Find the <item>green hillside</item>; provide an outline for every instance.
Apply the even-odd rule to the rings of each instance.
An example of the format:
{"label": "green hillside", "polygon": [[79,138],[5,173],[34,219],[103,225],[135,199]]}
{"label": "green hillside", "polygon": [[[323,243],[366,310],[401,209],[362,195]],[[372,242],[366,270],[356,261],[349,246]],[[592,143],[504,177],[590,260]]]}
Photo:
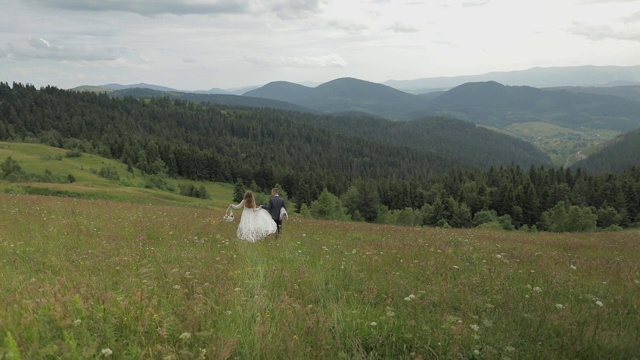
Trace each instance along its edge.
{"label": "green hillside", "polygon": [[[80,198],[109,200],[145,204],[183,206],[210,207],[222,208],[227,206],[231,200],[232,186],[228,184],[168,178],[161,179],[165,189],[159,190],[154,182],[158,180],[143,175],[139,169],[128,170],[126,165],[118,161],[84,153],[77,157],[68,157],[68,150],[38,144],[0,142],[0,164],[10,157],[17,162],[27,174],[43,175],[49,170],[52,180],[46,182],[29,180],[13,182],[0,179],[0,192],[19,194],[38,194]],[[208,200],[178,194],[180,185],[204,186],[211,196]],[[117,174],[118,180],[111,180],[99,175],[101,169],[113,169]],[[69,174],[74,178],[73,182],[68,182]]]}
{"label": "green hillside", "polygon": [[640,163],[640,129],[618,136],[612,141],[606,143],[596,151],[583,160],[575,164],[590,171],[599,173],[606,172],[618,173],[632,166],[638,166]]}

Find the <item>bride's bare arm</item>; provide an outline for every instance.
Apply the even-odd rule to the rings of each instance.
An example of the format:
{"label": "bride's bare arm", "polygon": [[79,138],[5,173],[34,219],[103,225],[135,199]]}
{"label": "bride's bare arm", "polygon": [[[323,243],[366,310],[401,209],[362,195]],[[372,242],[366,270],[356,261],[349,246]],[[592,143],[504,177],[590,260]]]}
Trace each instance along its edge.
{"label": "bride's bare arm", "polygon": [[229,206],[235,209],[241,209],[244,205],[245,201],[243,199],[239,204],[235,205],[236,204],[230,204]]}

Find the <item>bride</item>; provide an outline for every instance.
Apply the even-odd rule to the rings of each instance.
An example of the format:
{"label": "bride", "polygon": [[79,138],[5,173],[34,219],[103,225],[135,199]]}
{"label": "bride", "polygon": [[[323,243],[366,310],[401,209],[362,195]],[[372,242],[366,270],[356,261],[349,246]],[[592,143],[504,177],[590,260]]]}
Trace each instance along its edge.
{"label": "bride", "polygon": [[240,209],[244,207],[239,225],[237,231],[237,237],[242,240],[253,242],[255,242],[271,234],[275,233],[277,229],[277,225],[268,212],[260,207],[256,207],[255,199],[253,194],[251,191],[247,191],[244,196],[242,201],[238,204],[230,204],[231,207],[235,209]]}

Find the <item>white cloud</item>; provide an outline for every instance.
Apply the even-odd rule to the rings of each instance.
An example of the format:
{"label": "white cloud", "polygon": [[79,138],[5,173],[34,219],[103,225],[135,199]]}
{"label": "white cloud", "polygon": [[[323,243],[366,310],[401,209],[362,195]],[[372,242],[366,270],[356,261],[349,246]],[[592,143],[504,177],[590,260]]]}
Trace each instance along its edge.
{"label": "white cloud", "polygon": [[419,32],[420,30],[419,28],[405,23],[396,22],[390,26],[389,27],[389,31],[390,30],[397,33],[406,33]]}
{"label": "white cloud", "polygon": [[309,68],[346,67],[347,63],[343,58],[336,54],[327,54],[329,55],[315,56],[286,56],[273,58],[249,56],[245,57],[246,61],[257,65],[273,67],[284,67]]}
{"label": "white cloud", "polygon": [[573,34],[585,37],[591,40],[600,41],[608,40],[608,39],[640,42],[640,27],[631,28],[627,27],[614,26],[606,24],[587,24],[576,22],[574,22],[572,27],[568,30]]}

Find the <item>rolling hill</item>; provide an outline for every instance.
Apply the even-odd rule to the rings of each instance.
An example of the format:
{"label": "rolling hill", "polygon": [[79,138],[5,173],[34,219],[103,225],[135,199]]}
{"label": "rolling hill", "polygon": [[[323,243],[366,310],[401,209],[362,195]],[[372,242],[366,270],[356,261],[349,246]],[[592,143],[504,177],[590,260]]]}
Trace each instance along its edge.
{"label": "rolling hill", "polygon": [[296,84],[280,82],[268,84],[261,88],[250,91],[243,95],[247,96],[279,100],[293,103],[325,113],[353,113],[357,112],[384,117],[390,119],[406,119],[405,114],[425,108],[425,98],[403,92],[384,85],[351,78],[340,78],[320,85],[315,88],[311,88]]}
{"label": "rolling hill", "polygon": [[428,113],[452,114],[474,123],[503,128],[515,123],[534,121],[542,121],[572,129],[585,128],[614,130],[623,132],[632,130],[640,127],[640,103],[614,96],[579,93],[561,90],[555,91],[544,90],[525,86],[506,86],[495,82],[466,83],[437,96],[430,104]]}
{"label": "rolling hill", "polygon": [[178,92],[164,92],[147,89],[127,89],[110,92],[110,97],[166,97],[207,103],[256,108],[270,108],[322,114],[347,115],[358,117],[363,114],[396,120],[411,120],[435,116],[443,116],[465,120],[527,141],[537,146],[553,159],[555,165],[565,165],[572,155],[583,149],[597,145],[620,134],[640,127],[640,103],[632,99],[635,87],[615,87],[598,89],[590,88],[588,92],[581,88],[558,88],[540,89],[527,86],[506,86],[495,81],[467,83],[446,91],[417,95],[402,92],[388,86],[350,78],[341,78],[319,85],[314,88],[287,82],[275,82],[247,92],[243,96],[198,94]]}
{"label": "rolling hill", "polygon": [[620,135],[620,136],[606,143],[601,150],[583,160],[578,162],[575,166],[580,167],[592,172],[599,173],[607,172],[616,173],[622,172],[632,166],[640,166],[640,129]]}
{"label": "rolling hill", "polygon": [[[167,97],[190,101],[237,106],[270,108],[318,114],[322,111],[312,109],[332,108],[330,112],[340,116],[312,116],[288,113],[286,116],[311,125],[339,131],[342,133],[401,146],[405,146],[450,158],[468,166],[478,166],[483,167],[505,165],[513,163],[522,165],[539,164],[550,165],[550,159],[529,143],[509,136],[475,126],[469,123],[464,124],[459,120],[425,116],[419,121],[391,121],[387,119],[368,115],[364,112],[348,107],[347,103],[378,102],[382,112],[388,104],[407,103],[407,98],[422,104],[429,102],[423,96],[409,95],[387,87],[352,79],[340,79],[320,86],[314,89],[292,83],[280,82],[269,84],[265,88],[252,91],[246,96],[192,94],[175,92],[159,92],[147,89],[132,89],[116,91],[109,95],[113,97],[125,97],[129,96],[137,98]],[[292,104],[278,99],[295,99],[306,106]],[[359,98],[349,97],[350,94],[368,94]]]}

